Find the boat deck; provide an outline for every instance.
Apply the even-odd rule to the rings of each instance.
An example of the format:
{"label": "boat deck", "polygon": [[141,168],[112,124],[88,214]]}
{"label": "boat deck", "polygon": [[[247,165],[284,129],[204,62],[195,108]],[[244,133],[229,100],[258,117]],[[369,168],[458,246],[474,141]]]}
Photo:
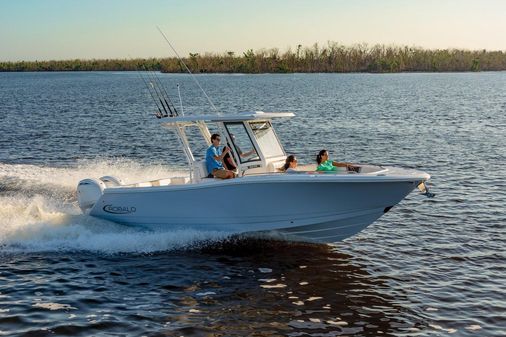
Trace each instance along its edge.
{"label": "boat deck", "polygon": [[[312,164],[299,166],[294,172],[276,172],[250,173],[246,172],[244,177],[264,176],[272,176],[305,174],[344,175],[357,175],[362,176],[366,175],[368,176],[381,175],[386,173],[388,169],[381,166],[373,165],[355,165],[360,168],[359,172],[349,171],[343,168],[339,168],[335,171],[327,172],[316,171],[316,165]],[[191,180],[189,176],[181,176],[177,177],[170,177],[147,181],[133,183],[117,186],[119,185],[106,186],[109,187],[133,188],[140,187],[147,187],[170,186],[192,184],[198,183]],[[218,178],[205,178],[200,181],[204,181],[223,180]],[[243,177],[238,177],[236,179],[240,179]]]}

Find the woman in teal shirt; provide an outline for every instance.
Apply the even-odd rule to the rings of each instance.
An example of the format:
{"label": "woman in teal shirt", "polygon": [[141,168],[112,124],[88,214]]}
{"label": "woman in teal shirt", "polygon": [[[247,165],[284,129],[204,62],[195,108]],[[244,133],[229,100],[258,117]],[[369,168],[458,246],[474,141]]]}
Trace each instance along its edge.
{"label": "woman in teal shirt", "polygon": [[341,167],[345,168],[349,171],[352,171],[359,172],[359,167],[356,167],[349,163],[345,163],[337,162],[330,160],[329,161],[328,151],[324,149],[319,152],[316,158],[317,163],[318,165],[316,171],[328,172],[337,171],[337,167]]}

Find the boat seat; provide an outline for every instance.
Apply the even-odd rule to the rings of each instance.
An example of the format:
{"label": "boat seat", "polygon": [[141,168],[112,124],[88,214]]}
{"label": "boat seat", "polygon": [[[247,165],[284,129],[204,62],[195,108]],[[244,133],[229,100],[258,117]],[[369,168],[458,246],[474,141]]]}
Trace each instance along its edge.
{"label": "boat seat", "polygon": [[174,185],[180,185],[189,183],[190,180],[189,177],[175,177],[171,178],[171,184]]}
{"label": "boat seat", "polygon": [[267,165],[267,172],[281,172],[282,170],[282,168],[285,162],[284,160],[280,161],[279,160],[274,162],[269,162]]}
{"label": "boat seat", "polygon": [[153,186],[163,186],[170,185],[171,183],[171,178],[168,178],[164,179],[160,179],[152,181],[150,181],[152,187]]}
{"label": "boat seat", "polygon": [[158,180],[159,184],[159,186],[163,186],[170,185],[171,183],[171,178],[164,178],[166,179],[162,179]]}
{"label": "boat seat", "polygon": [[209,176],[209,172],[207,171],[206,162],[205,160],[200,160],[202,161],[195,161],[194,164],[194,169],[200,179],[208,178]]}

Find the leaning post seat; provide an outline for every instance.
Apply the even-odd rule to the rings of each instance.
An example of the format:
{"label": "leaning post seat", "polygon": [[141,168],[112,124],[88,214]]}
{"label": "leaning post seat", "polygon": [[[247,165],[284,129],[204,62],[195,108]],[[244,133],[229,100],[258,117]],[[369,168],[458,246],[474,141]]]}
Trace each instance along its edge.
{"label": "leaning post seat", "polygon": [[266,172],[271,173],[273,173],[280,172],[285,162],[284,158],[283,160],[281,160],[271,161],[267,163],[267,168]]}
{"label": "leaning post seat", "polygon": [[205,178],[208,178],[209,174],[208,170],[207,172],[206,162],[205,160],[201,160],[199,161],[195,161],[194,164],[194,172],[196,180],[199,181]]}

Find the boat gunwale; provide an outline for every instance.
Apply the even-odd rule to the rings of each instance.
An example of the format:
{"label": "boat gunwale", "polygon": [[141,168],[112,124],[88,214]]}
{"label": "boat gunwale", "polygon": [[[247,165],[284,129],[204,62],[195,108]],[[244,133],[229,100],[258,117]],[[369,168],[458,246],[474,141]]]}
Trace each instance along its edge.
{"label": "boat gunwale", "polygon": [[392,175],[349,174],[308,174],[304,173],[298,174],[291,174],[277,173],[258,175],[253,175],[232,179],[225,180],[212,178],[197,182],[193,182],[185,184],[154,186],[112,186],[104,189],[103,194],[125,193],[138,192],[156,192],[185,190],[237,185],[250,184],[276,183],[363,183],[420,182],[425,181],[430,179],[430,175],[422,171],[410,170],[411,175],[402,175],[398,174]]}

